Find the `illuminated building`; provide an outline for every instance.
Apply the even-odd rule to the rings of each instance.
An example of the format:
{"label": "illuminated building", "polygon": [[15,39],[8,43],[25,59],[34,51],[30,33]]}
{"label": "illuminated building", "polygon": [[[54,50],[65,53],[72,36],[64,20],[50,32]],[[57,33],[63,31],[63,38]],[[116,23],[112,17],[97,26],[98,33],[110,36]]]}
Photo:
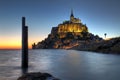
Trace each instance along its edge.
{"label": "illuminated building", "polygon": [[59,34],[60,38],[62,38],[66,37],[66,33],[71,33],[75,35],[80,35],[80,33],[84,31],[84,32],[88,32],[88,29],[86,25],[82,23],[80,19],[79,18],[75,18],[73,14],[73,11],[71,10],[70,20],[66,21],[64,21],[61,25],[60,23],[57,27],[53,27],[51,33],[52,34],[57,34],[55,33]]}

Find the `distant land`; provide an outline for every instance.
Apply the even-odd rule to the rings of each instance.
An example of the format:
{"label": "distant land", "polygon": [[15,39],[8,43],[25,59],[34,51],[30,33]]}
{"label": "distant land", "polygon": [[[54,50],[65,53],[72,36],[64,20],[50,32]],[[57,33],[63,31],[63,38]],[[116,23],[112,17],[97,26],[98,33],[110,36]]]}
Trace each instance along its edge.
{"label": "distant land", "polygon": [[[47,38],[42,41],[37,43],[38,44],[33,43],[32,48],[33,49],[73,49],[77,50],[92,51],[102,52],[109,53],[120,53],[120,37],[114,38],[108,39],[110,40],[105,40],[97,35],[95,35],[89,32],[88,28],[85,23],[84,25],[79,18],[75,18],[72,9],[71,11],[70,20],[66,21],[65,20],[62,24],[58,24],[58,26],[56,27],[52,27],[51,33],[49,34]],[[105,32],[105,38],[107,34]]]}

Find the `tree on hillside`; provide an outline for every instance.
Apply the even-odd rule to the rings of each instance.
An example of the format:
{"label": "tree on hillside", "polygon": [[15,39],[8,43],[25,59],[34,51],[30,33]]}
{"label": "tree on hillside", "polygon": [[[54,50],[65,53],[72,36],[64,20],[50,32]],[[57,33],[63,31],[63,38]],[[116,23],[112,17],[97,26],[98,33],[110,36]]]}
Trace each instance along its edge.
{"label": "tree on hillside", "polygon": [[104,34],[104,35],[106,39],[107,33]]}

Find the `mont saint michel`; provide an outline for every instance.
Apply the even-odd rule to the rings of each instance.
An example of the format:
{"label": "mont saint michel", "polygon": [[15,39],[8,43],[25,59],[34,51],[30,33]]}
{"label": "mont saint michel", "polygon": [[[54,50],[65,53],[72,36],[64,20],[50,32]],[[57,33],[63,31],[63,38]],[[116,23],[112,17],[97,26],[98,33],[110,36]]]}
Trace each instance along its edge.
{"label": "mont saint michel", "polygon": [[91,33],[90,33],[88,28],[85,23],[84,25],[79,18],[75,18],[73,11],[74,10],[71,10],[70,19],[70,20],[65,21],[57,26],[56,27],[52,27],[51,33],[50,33],[46,39],[42,41],[37,43],[36,45],[35,42],[32,46],[33,49],[67,49],[72,48],[76,46],[81,45],[82,47],[86,47],[84,46],[82,46],[88,43],[89,42],[99,42],[103,40],[103,39],[98,36],[99,35],[95,35]]}

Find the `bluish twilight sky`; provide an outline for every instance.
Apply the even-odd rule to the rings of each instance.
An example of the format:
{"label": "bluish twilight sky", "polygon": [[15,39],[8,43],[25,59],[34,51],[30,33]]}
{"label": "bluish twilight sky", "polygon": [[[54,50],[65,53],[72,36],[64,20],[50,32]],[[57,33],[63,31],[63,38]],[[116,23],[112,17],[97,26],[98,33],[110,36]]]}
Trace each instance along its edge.
{"label": "bluish twilight sky", "polygon": [[74,15],[76,18],[80,18],[84,24],[85,24],[88,26],[89,32],[104,38],[104,33],[107,33],[107,37],[116,37],[120,36],[120,0],[0,0],[0,47],[9,45],[8,47],[12,46],[15,47],[14,45],[19,46],[21,45],[21,17],[24,16],[26,17],[26,22],[29,27],[29,42],[30,46],[33,42],[38,42],[42,40],[47,37],[47,35],[51,32],[51,28],[56,26],[61,23],[65,20],[69,20],[71,9],[73,9]]}

